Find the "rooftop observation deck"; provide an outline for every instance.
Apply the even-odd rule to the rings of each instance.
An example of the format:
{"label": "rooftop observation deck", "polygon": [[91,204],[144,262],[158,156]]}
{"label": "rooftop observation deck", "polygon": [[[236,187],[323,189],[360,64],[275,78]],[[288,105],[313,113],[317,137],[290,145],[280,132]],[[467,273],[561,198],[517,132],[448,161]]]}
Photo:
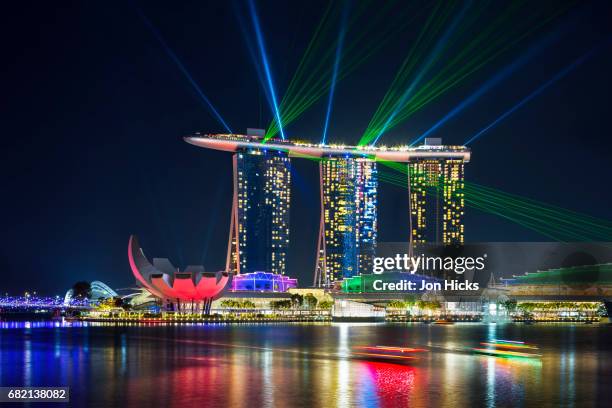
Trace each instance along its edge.
{"label": "rooftop observation deck", "polygon": [[222,151],[233,152],[243,149],[266,149],[287,152],[290,157],[313,158],[332,156],[350,156],[367,158],[384,161],[407,162],[420,159],[454,159],[469,162],[471,154],[470,149],[464,146],[430,145],[423,145],[415,147],[407,146],[396,146],[392,147],[380,146],[355,146],[314,144],[305,142],[271,139],[266,142],[259,136],[232,134],[204,134],[197,133],[183,138],[186,142],[200,147]]}

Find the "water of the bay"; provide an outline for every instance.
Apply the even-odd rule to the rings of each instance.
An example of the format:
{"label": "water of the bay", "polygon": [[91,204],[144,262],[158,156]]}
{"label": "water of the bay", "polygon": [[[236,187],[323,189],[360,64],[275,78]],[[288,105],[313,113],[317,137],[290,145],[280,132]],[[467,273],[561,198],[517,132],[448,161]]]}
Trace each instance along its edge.
{"label": "water of the bay", "polygon": [[[452,325],[414,324],[304,324],[90,325],[44,322],[0,322],[0,386],[70,386],[71,406],[134,406],[203,407],[316,406],[320,407],[377,406],[445,407],[506,406],[611,406],[612,402],[612,324],[456,324]],[[493,339],[521,341],[538,345],[541,358],[503,358],[475,354],[469,350]],[[352,354],[354,347],[377,345],[427,348],[428,352],[418,353],[418,359],[394,363]]]}

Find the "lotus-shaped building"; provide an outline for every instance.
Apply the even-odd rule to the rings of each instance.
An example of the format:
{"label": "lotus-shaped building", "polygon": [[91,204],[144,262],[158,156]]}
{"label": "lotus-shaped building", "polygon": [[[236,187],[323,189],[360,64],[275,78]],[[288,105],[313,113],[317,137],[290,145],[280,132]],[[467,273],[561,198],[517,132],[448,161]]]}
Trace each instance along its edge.
{"label": "lotus-shaped building", "polygon": [[209,314],[212,301],[220,297],[225,289],[231,285],[232,274],[224,271],[214,272],[205,272],[203,266],[197,265],[190,265],[184,271],[180,271],[172,265],[168,259],[162,258],[154,258],[152,264],[145,256],[139,244],[136,236],[132,235],[129,240],[128,249],[128,258],[133,273],[138,282],[155,296],[161,299],[170,308],[177,311],[189,310],[193,312],[198,311]]}

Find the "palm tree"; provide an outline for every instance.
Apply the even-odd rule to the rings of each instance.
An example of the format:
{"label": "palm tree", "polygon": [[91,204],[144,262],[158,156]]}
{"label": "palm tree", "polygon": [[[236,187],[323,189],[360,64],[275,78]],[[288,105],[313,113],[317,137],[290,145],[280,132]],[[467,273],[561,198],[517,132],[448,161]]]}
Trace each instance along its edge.
{"label": "palm tree", "polygon": [[416,305],[417,301],[417,296],[415,295],[409,295],[404,298],[404,303],[406,308],[410,308]]}
{"label": "palm tree", "polygon": [[238,302],[232,299],[225,299],[220,302],[220,306],[224,308],[236,308]]}
{"label": "palm tree", "polygon": [[242,301],[240,306],[245,309],[252,309],[256,308],[256,305],[251,301],[247,299],[247,300]]}
{"label": "palm tree", "polygon": [[305,298],[301,295],[297,293],[293,293],[295,294],[291,294],[291,301],[290,301],[293,305],[294,307],[298,307],[302,306],[304,299]]}
{"label": "palm tree", "polygon": [[273,309],[287,309],[291,308],[292,304],[291,300],[280,300],[276,301],[271,301],[269,306]]}
{"label": "palm tree", "polygon": [[332,301],[324,300],[319,303],[319,308],[323,310],[327,310],[331,309],[334,304],[334,302]]}
{"label": "palm tree", "polygon": [[504,302],[503,301],[503,305],[509,313],[513,313],[515,312],[517,308],[517,304],[516,300],[508,300]]}
{"label": "palm tree", "polygon": [[309,309],[315,309],[318,302],[317,298],[312,294],[311,293],[307,293],[304,297],[304,300]]}
{"label": "palm tree", "polygon": [[392,300],[394,301],[390,301],[387,305],[387,308],[402,309],[403,309],[407,306],[406,305],[404,302],[397,300]]}

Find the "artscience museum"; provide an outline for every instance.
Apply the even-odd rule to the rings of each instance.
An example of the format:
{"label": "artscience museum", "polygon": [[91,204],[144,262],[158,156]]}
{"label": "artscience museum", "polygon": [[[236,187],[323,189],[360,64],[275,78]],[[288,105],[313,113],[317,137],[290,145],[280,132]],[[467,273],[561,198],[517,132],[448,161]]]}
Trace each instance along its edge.
{"label": "artscience museum", "polygon": [[232,274],[223,271],[213,272],[205,272],[203,266],[188,266],[185,270],[181,271],[173,266],[167,258],[154,258],[152,264],[146,257],[135,236],[131,236],[128,245],[128,257],[132,272],[139,283],[155,296],[161,300],[167,310],[179,311],[184,312],[188,311],[198,313],[209,314],[212,301],[219,298],[232,281]]}

